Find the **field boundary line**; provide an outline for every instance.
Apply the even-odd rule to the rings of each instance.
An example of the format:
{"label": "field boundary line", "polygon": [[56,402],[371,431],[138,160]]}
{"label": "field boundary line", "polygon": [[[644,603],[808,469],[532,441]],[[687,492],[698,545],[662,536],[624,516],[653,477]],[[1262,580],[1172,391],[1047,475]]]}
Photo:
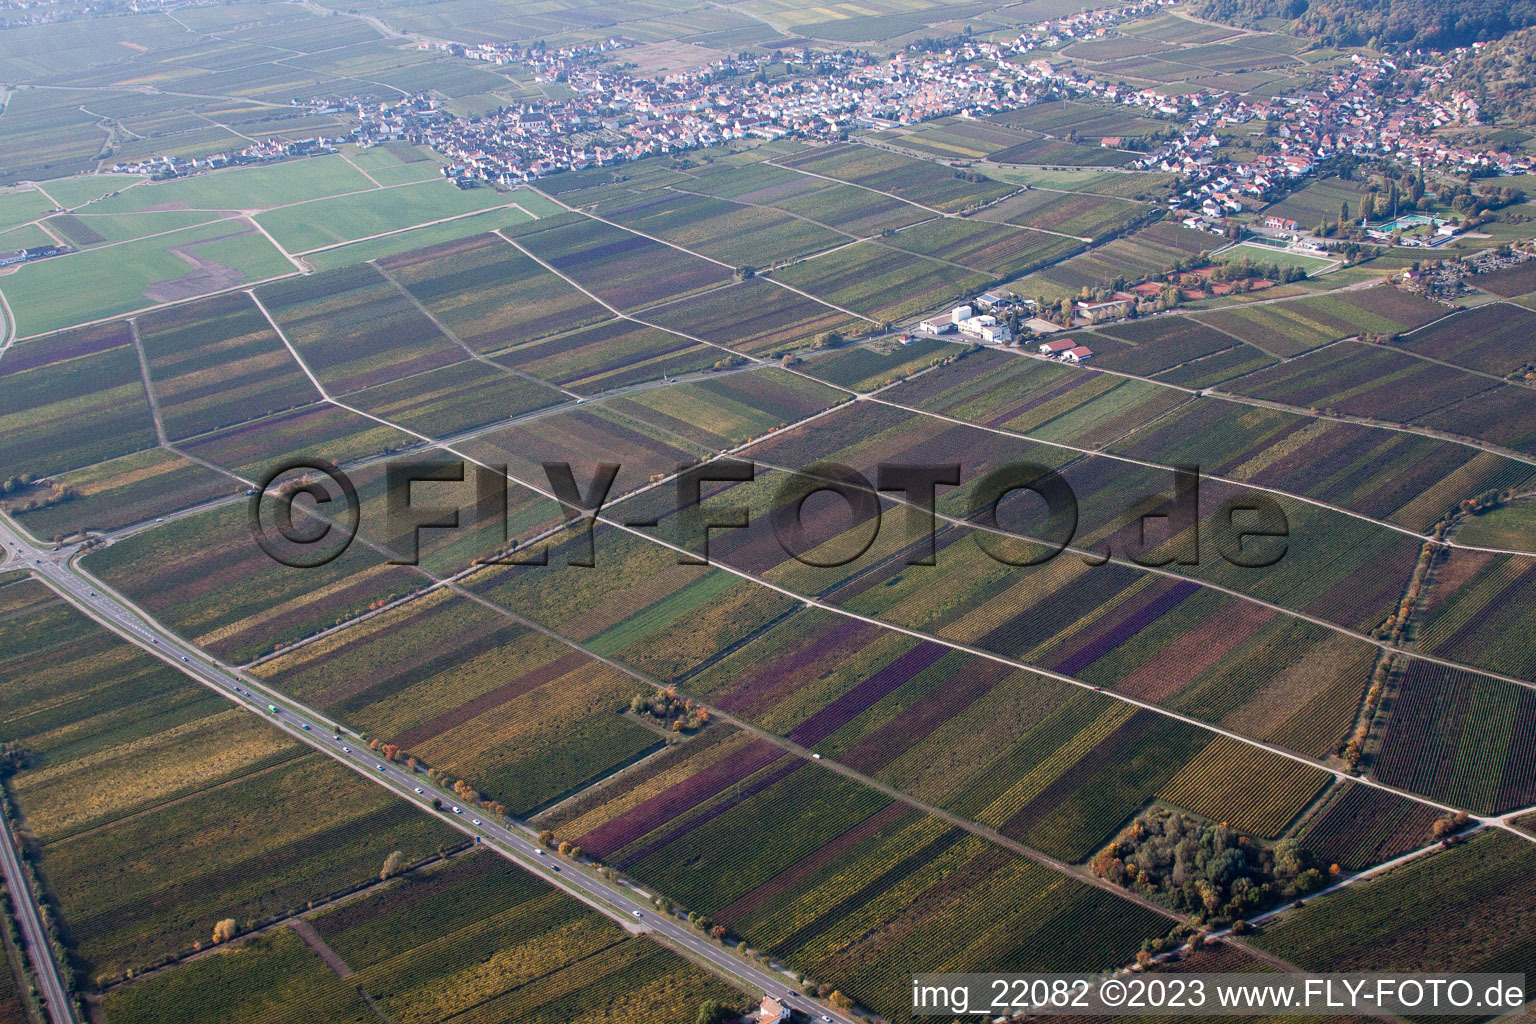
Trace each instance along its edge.
{"label": "field boundary line", "polygon": [[366,261],[404,298],[436,327],[446,337],[461,349],[471,360],[479,362],[498,372],[505,372],[524,380],[545,387],[553,388],[573,398],[579,399],[584,397],[558,383],[542,380],[514,367],[503,365],[474,350],[464,342],[458,334],[448,327],[415,296],[377,259]]}
{"label": "field boundary line", "polygon": [[[1341,779],[1347,779],[1392,793],[1397,796],[1453,813],[1460,812],[1465,809],[1440,803],[1429,798],[1393,787],[1367,776],[1353,776],[1344,771],[1263,741],[1256,740],[1162,707],[1158,705],[1094,686],[1069,675],[926,633],[922,631],[892,623],[845,609],[818,598],[803,595],[763,579],[745,570],[724,564],[710,563],[711,566],[779,593],[789,598],[834,614],[853,619],[890,631],[896,632],[1017,668],[1085,689],[1101,693],[1113,699],[1184,723],[1201,730],[1226,737],[1250,747],[1264,750],[1295,762],[1312,766]],[[523,624],[602,661],[636,678],[645,678],[654,685],[643,673],[586,650],[578,642],[567,639],[554,630],[532,621],[467,589],[462,583],[443,579],[417,566],[420,573],[437,582],[444,582],[454,590],[491,609],[497,609]],[[604,516],[600,511],[591,517],[594,521],[689,557],[694,557],[693,553],[665,539],[649,535],[640,529]],[[558,502],[558,496],[544,487],[519,478],[518,483]],[[439,446],[461,458],[483,468],[490,468],[480,461],[448,445]],[[652,487],[664,485],[674,479],[677,474],[672,474],[662,480],[640,488],[625,497],[631,497]],[[429,441],[430,439],[376,416],[368,416],[384,425],[400,429]],[[805,750],[796,744],[770,733],[763,731],[764,738],[774,737],[787,745],[786,749]],[[732,717],[706,704],[712,712],[731,721]],[[1536,843],[1536,839],[1508,828],[1529,842]],[[748,447],[750,442],[726,451],[739,452]],[[1450,667],[1466,668],[1454,663],[1440,661]],[[364,538],[366,544],[378,550],[382,549]],[[286,337],[279,332],[286,344],[291,346]],[[1535,689],[1536,685],[1521,683]],[[823,410],[822,416],[833,410]],[[270,314],[262,307],[270,321]],[[755,733],[758,727],[750,726]],[[1420,656],[1432,661],[1437,659]],[[1506,827],[1501,823],[1495,827]]]}
{"label": "field boundary line", "polygon": [[[572,207],[556,196],[540,192],[548,199],[568,211],[635,236],[645,238],[691,256],[734,271],[737,269],[726,262],[693,251],[681,245],[607,219],[599,215]],[[828,307],[871,323],[879,323],[872,318],[826,301],[792,286],[777,280],[765,273],[762,278],[777,286]],[[861,240],[856,240],[803,258],[808,259],[855,244]]]}
{"label": "field boundary line", "polygon": [[[746,360],[752,365],[773,365],[767,361],[738,351],[716,342],[672,328],[662,326],[621,310],[596,294],[528,249],[516,240],[503,233],[500,228],[492,232],[519,252],[608,310],[613,317],[672,334]],[[668,304],[662,301],[649,307],[641,307],[642,313],[645,309]],[[675,301],[691,298],[691,294],[678,297]],[[577,396],[584,400],[591,400],[584,396]]]}

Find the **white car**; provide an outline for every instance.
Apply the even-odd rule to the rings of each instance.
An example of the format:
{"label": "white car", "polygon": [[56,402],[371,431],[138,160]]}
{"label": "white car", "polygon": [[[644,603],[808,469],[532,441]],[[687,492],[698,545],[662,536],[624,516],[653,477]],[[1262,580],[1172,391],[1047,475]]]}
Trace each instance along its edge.
{"label": "white car", "polygon": [[640,911],[636,910],[637,911],[632,911],[632,915],[637,919],[643,919],[643,915]]}
{"label": "white car", "polygon": [[457,806],[452,806],[452,812],[456,814],[462,814],[461,808]]}
{"label": "white car", "polygon": [[351,753],[350,748],[345,746],[344,745],[342,749],[344,753]]}
{"label": "white car", "polygon": [[417,786],[414,791],[417,795],[423,795],[423,789]]}
{"label": "white car", "polygon": [[482,825],[482,821],[477,818],[472,819],[472,823],[477,826]]}
{"label": "white car", "polygon": [[546,856],[544,850],[540,849],[535,850],[536,855],[541,857]]}
{"label": "white car", "polygon": [[386,770],[384,765],[380,763],[381,764],[376,764],[376,769],[383,773]]}

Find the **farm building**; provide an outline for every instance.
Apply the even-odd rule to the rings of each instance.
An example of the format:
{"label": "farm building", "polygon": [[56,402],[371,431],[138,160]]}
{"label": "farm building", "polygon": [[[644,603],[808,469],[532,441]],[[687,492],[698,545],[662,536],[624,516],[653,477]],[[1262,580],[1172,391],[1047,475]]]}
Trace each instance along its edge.
{"label": "farm building", "polygon": [[790,1019],[790,1011],[781,1001],[765,994],[761,1002],[756,1019],[759,1024],[786,1024]]}
{"label": "farm building", "polygon": [[1038,346],[1038,350],[1041,354],[1048,355],[1056,355],[1075,347],[1076,343],[1073,339],[1060,339],[1044,343]]}
{"label": "farm building", "polygon": [[1091,348],[1083,345],[1068,349],[1062,353],[1060,358],[1066,362],[1079,363],[1093,355]]}

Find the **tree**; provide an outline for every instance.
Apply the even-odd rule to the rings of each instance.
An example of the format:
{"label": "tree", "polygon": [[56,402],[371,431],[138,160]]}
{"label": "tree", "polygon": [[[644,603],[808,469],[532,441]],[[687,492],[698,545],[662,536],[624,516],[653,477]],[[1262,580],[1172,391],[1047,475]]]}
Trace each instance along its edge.
{"label": "tree", "polygon": [[401,851],[397,850],[392,852],[387,856],[379,873],[379,879],[383,881],[401,874],[405,865],[405,859]]}
{"label": "tree", "polygon": [[735,1011],[716,1000],[706,1000],[700,1004],[695,1024],[724,1024],[735,1019],[738,1015]]}
{"label": "tree", "polygon": [[538,837],[540,844],[547,848],[554,845],[555,838],[553,832],[547,829],[539,832]]}
{"label": "tree", "polygon": [[220,920],[214,927],[212,935],[212,942],[216,944],[226,942],[234,938],[238,932],[236,921],[231,918]]}

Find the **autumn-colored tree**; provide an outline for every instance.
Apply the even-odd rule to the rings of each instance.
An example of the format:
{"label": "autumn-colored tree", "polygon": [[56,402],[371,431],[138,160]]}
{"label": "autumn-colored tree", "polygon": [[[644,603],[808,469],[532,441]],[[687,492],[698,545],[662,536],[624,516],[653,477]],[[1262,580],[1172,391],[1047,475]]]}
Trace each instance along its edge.
{"label": "autumn-colored tree", "polygon": [[212,935],[212,942],[217,944],[232,940],[236,935],[238,930],[235,919],[221,919],[214,927]]}
{"label": "autumn-colored tree", "polygon": [[572,848],[569,841],[562,841],[558,844],[557,851],[562,855],[569,855],[570,851]]}
{"label": "autumn-colored tree", "polygon": [[380,742],[376,737],[369,740],[369,749],[376,751],[380,748]]}
{"label": "autumn-colored tree", "polygon": [[847,1011],[852,1009],[854,1005],[854,1000],[839,990],[834,990],[828,998],[828,1002],[837,1009]]}
{"label": "autumn-colored tree", "polygon": [[405,864],[405,858],[401,851],[397,850],[390,853],[385,860],[379,875],[381,881],[397,876],[403,872]]}
{"label": "autumn-colored tree", "polygon": [[400,748],[396,745],[392,744],[385,744],[383,747],[383,752],[386,759],[393,761],[397,758],[400,752]]}
{"label": "autumn-colored tree", "polygon": [[710,934],[717,940],[724,940],[727,934],[727,929],[722,925],[715,925]]}
{"label": "autumn-colored tree", "polygon": [[547,829],[539,832],[538,839],[543,846],[548,847],[553,846],[555,838],[553,832]]}
{"label": "autumn-colored tree", "polygon": [[406,763],[407,768],[412,772],[417,771],[419,764],[418,760],[413,756],[407,758]]}

